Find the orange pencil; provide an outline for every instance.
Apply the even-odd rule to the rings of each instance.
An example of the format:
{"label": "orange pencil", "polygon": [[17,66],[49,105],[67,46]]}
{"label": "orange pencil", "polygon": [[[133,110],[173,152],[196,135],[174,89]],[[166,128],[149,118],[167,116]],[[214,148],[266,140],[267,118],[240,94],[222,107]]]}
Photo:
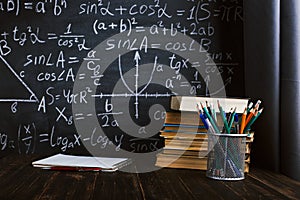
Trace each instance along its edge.
{"label": "orange pencil", "polygon": [[255,122],[255,120],[259,117],[263,110],[263,107],[262,109],[258,111],[258,109],[255,113],[254,116],[250,121],[245,128],[246,130],[250,130],[251,125]]}
{"label": "orange pencil", "polygon": [[247,108],[245,108],[244,112],[243,112],[241,121],[239,133],[242,134],[245,127],[246,118],[247,112]]}
{"label": "orange pencil", "polygon": [[249,113],[249,114],[246,119],[245,126],[246,126],[254,115],[256,111],[256,110],[252,108]]}

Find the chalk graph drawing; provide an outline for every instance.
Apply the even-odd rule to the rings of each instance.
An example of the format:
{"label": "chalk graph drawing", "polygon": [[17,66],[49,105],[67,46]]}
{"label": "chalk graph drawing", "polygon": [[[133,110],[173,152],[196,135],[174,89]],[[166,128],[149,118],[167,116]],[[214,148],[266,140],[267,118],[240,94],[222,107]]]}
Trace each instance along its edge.
{"label": "chalk graph drawing", "polygon": [[[140,72],[140,68],[147,65],[140,66],[140,62],[141,58],[138,50],[135,54],[134,56],[135,66],[134,79],[130,78],[132,77],[127,77],[128,79],[124,76],[122,68],[121,55],[118,56],[118,69],[121,81],[125,88],[129,93],[125,92],[126,93],[120,93],[102,94],[104,93],[92,95],[92,97],[99,98],[101,99],[107,97],[134,97],[135,99],[134,106],[135,104],[135,118],[138,119],[139,117],[139,98],[142,97],[150,98],[152,97],[156,98],[163,97],[169,97],[173,94],[174,95],[175,93],[168,93],[162,94],[157,92],[155,93],[143,93],[148,87],[152,82],[155,70],[157,68],[158,62],[158,58],[159,57],[155,56],[153,66],[149,66],[149,68],[143,69],[149,77],[141,77]],[[144,86],[140,89],[139,88],[139,81],[142,81]],[[134,89],[130,87],[130,85],[134,85]],[[119,86],[116,88],[120,88]]]}
{"label": "chalk graph drawing", "polygon": [[38,99],[35,94],[22,79],[20,76],[13,68],[4,57],[0,55],[0,60],[3,62],[0,62],[0,69],[1,67],[0,76],[0,80],[2,83],[0,87],[1,88],[0,93],[0,102],[20,102],[33,103],[38,102]]}
{"label": "chalk graph drawing", "polygon": [[[190,88],[192,84],[183,76],[179,83],[180,87],[173,87],[166,88],[166,80],[173,79],[174,70],[172,69],[170,64],[162,64],[159,59],[158,50],[166,51],[165,47],[168,43],[176,41],[182,44],[195,44],[195,49],[202,49],[201,45],[189,37],[180,32],[174,37],[170,37],[166,34],[157,35],[134,32],[130,33],[125,31],[112,36],[103,41],[87,54],[87,58],[82,63],[77,73],[80,74],[93,74],[89,67],[89,62],[95,62],[92,64],[101,66],[100,74],[104,75],[107,69],[116,61],[118,61],[118,71],[120,78],[113,87],[111,92],[103,93],[96,89],[98,85],[94,83],[94,79],[88,79],[84,83],[78,75],[74,82],[73,93],[79,93],[88,87],[92,92],[86,96],[86,104],[80,104],[72,103],[72,111],[75,115],[79,113],[88,115],[90,120],[73,120],[78,134],[85,138],[91,137],[91,132],[95,138],[103,138],[107,137],[107,133],[99,122],[96,106],[96,98],[105,98],[110,99],[109,105],[110,109],[105,110],[113,112],[108,114],[113,114],[113,119],[118,122],[118,129],[127,135],[137,140],[153,140],[152,136],[161,130],[162,124],[154,116],[155,111],[165,111],[159,100],[149,108],[147,108],[139,111],[139,102],[140,98],[145,97],[160,98],[166,96],[170,96],[176,93],[183,96],[187,91],[186,87],[181,87],[182,82]],[[135,173],[154,171],[159,168],[150,166],[146,161],[150,161],[155,158],[160,149],[156,149],[153,151],[142,153],[119,148],[117,152],[119,157],[126,157],[133,158],[136,163],[140,163],[139,168],[121,168],[128,172]],[[197,70],[199,77],[205,77],[205,62],[208,59],[206,50],[202,52],[196,51],[180,51],[173,49],[167,51],[177,56],[192,64],[198,63],[194,70]],[[134,49],[133,62],[122,63],[122,56],[133,50],[125,48],[115,48],[110,51],[106,50],[108,41],[143,41],[147,37],[147,45],[142,48]],[[226,97],[226,93],[222,77],[216,73],[212,73],[211,78],[212,82],[207,86],[210,92],[217,91],[222,88],[218,93],[218,97]],[[132,113],[132,103],[134,104],[135,118],[139,118],[139,114],[148,115],[151,122],[144,126],[139,125],[130,117]],[[138,51],[145,51],[151,48],[155,49],[157,52],[154,58],[151,62],[141,62],[141,57]],[[150,84],[155,84],[167,89],[168,91],[163,90],[147,93],[147,88],[151,89]],[[86,149],[93,155],[99,155],[99,149],[92,145],[86,145],[83,140]],[[112,105],[119,105],[118,109],[122,110],[122,114],[114,114]],[[112,155],[116,156],[116,149],[117,145],[111,149]],[[125,65],[133,65],[129,71],[124,70]],[[145,33],[151,33],[150,28],[145,28]],[[210,57],[208,62],[214,64],[213,60]],[[158,33],[163,33],[163,30],[159,30]],[[174,160],[181,156],[178,154]],[[144,133],[139,130],[146,130]],[[188,148],[191,144],[186,144]],[[175,78],[182,72],[179,72]],[[156,44],[160,44],[158,48]],[[217,69],[216,65],[212,65]],[[147,59],[150,59],[148,54]]]}

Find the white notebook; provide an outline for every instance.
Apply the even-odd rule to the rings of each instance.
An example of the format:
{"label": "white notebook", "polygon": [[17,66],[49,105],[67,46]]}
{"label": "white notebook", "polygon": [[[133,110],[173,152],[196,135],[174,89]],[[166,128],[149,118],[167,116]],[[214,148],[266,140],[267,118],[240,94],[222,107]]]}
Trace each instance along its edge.
{"label": "white notebook", "polygon": [[58,154],[53,156],[32,162],[33,167],[38,167],[44,169],[60,170],[64,170],[89,171],[115,171],[131,163],[131,160],[127,158],[116,158],[104,157],[82,156],[66,155],[62,154]]}

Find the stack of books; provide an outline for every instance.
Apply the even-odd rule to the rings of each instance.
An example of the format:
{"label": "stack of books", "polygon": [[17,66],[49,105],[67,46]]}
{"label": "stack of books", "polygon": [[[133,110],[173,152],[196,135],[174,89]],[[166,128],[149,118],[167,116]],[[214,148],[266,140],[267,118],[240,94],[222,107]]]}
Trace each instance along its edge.
{"label": "stack of books", "polygon": [[[174,111],[167,112],[162,130],[160,132],[160,136],[164,138],[165,142],[165,145],[162,152],[157,155],[156,166],[161,167],[206,170],[207,168],[208,138],[207,130],[204,125],[195,109],[193,110],[193,106],[190,106],[189,109],[184,109],[180,108],[180,104],[177,100],[182,101],[182,97],[172,97],[171,102],[171,107]],[[245,168],[244,172],[249,172],[250,156],[251,143],[253,142],[254,134],[252,131],[248,136],[246,140]],[[240,99],[235,99],[231,102],[229,98],[226,102],[227,107],[236,106],[239,114],[241,114],[247,105],[248,100]],[[185,101],[185,107],[188,107],[188,104],[193,104],[196,109],[196,105],[190,98],[188,102]],[[195,97],[197,102],[203,101],[203,98],[199,97]],[[211,102],[217,99],[210,99]],[[216,121],[221,122],[221,118]],[[207,98],[204,99],[206,102]]]}

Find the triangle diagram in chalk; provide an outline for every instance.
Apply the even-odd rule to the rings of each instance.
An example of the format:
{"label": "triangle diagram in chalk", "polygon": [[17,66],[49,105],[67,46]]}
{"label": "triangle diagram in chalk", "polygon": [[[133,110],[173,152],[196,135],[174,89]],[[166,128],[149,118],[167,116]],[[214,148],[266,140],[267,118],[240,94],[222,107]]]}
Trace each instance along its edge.
{"label": "triangle diagram in chalk", "polygon": [[10,64],[0,55],[0,86],[1,84],[0,91],[0,102],[38,102],[38,100],[35,94],[14,70]]}

